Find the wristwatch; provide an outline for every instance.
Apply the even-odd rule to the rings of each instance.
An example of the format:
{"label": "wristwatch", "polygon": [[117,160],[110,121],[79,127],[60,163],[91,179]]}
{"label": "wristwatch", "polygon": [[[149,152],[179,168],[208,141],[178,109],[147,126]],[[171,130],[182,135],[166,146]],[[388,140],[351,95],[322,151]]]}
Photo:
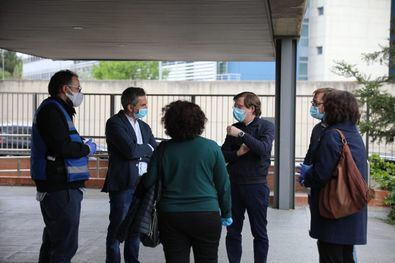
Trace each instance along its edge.
{"label": "wristwatch", "polygon": [[246,133],[242,131],[238,133],[238,137],[243,137],[245,134]]}

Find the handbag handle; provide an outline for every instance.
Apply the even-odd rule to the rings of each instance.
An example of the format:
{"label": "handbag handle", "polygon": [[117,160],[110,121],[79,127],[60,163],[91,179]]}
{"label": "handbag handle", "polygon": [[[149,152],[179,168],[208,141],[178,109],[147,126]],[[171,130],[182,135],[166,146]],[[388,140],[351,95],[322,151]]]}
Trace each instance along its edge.
{"label": "handbag handle", "polygon": [[341,138],[342,143],[344,144],[342,145],[348,144],[346,139],[343,133],[340,129],[333,129],[337,131]]}

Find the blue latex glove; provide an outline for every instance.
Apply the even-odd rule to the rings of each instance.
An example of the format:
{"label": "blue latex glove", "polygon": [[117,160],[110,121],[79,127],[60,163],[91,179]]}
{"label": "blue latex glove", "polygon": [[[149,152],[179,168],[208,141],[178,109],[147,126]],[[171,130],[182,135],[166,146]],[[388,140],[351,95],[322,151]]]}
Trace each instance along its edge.
{"label": "blue latex glove", "polygon": [[312,168],[312,165],[308,165],[301,163],[300,166],[300,171],[299,182],[300,184],[304,184],[304,180],[307,172]]}
{"label": "blue latex glove", "polygon": [[96,153],[97,147],[96,143],[93,142],[92,139],[90,139],[84,143],[90,148],[89,156],[92,156]]}
{"label": "blue latex glove", "polygon": [[228,227],[226,226],[230,226],[233,222],[233,219],[231,218],[221,218],[221,223],[222,225]]}

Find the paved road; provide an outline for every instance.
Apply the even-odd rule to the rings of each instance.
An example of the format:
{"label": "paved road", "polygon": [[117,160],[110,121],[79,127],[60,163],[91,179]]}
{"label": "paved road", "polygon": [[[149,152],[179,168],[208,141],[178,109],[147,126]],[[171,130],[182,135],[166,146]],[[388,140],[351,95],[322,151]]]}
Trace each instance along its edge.
{"label": "paved road", "polygon": [[[31,187],[12,187],[0,186],[0,263],[21,262],[37,262],[43,224],[38,204],[35,200],[35,189]],[[282,262],[308,263],[318,262],[318,255],[316,249],[315,240],[308,237],[309,219],[309,213],[307,207],[301,207],[289,211],[272,209],[268,210],[270,248],[268,262],[273,263]],[[95,189],[88,189],[85,195],[82,208],[80,231],[80,243],[78,251],[72,262],[104,262],[105,252],[105,239],[109,208],[107,196]],[[369,214],[368,245],[356,247],[360,263],[395,263],[395,227],[385,223],[383,219],[387,211],[381,208],[371,208]],[[155,249],[142,247],[141,252],[141,263],[152,263],[165,262],[161,246]],[[253,262],[252,240],[248,224],[246,224],[244,230],[243,262]],[[224,245],[225,228],[223,232],[219,252],[219,262],[227,262]]]}

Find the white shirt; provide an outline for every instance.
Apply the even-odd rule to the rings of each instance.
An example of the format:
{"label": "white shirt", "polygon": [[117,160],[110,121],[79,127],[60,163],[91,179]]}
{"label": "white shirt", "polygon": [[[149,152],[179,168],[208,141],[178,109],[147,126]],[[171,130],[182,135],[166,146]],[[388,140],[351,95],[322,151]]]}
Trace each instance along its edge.
{"label": "white shirt", "polygon": [[[125,114],[130,123],[133,128],[136,135],[137,140],[137,144],[143,144],[143,141],[141,131],[139,124],[137,120]],[[147,172],[147,166],[148,166],[147,162],[140,161],[138,164],[139,176],[140,176]],[[152,151],[153,149],[153,147],[152,146],[148,144],[150,147]],[[141,158],[140,159],[141,161]]]}

